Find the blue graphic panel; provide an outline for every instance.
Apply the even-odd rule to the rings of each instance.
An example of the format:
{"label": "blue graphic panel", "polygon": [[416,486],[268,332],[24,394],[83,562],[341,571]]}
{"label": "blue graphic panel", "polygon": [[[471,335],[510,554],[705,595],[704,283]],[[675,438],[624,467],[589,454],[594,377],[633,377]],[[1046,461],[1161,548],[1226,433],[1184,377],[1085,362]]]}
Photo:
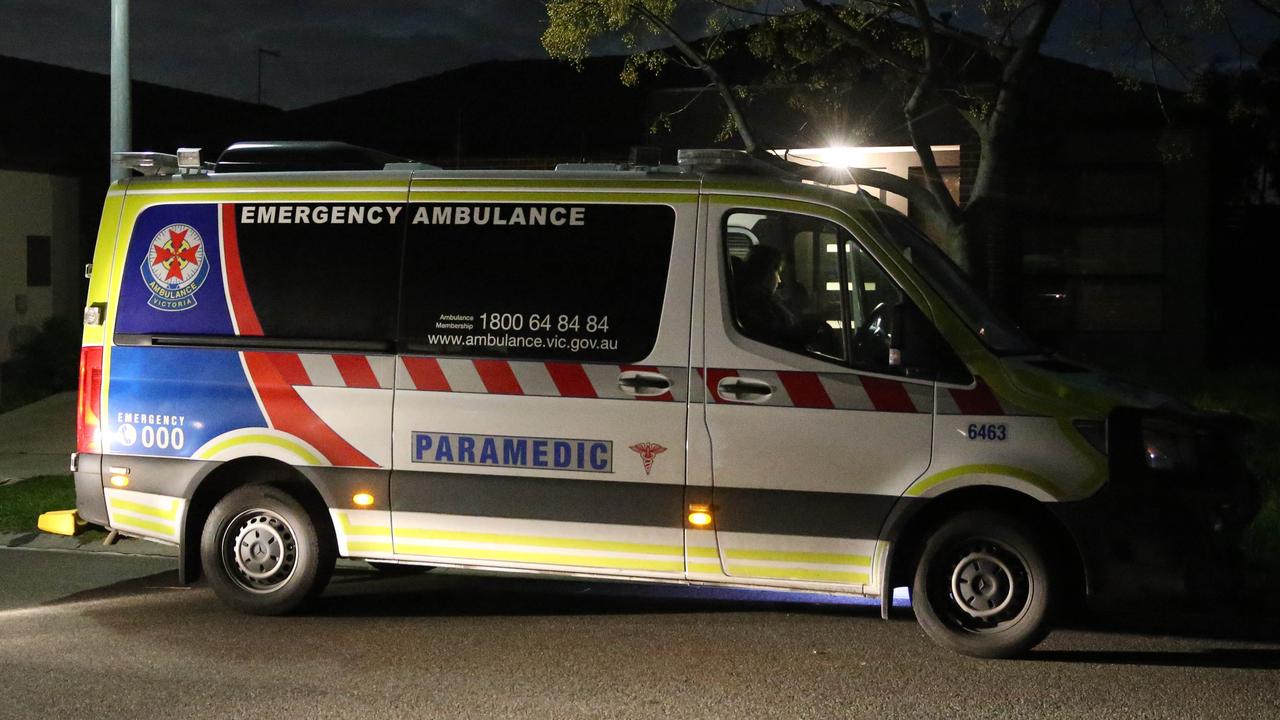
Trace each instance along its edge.
{"label": "blue graphic panel", "polygon": [[164,334],[233,335],[233,331],[224,290],[218,231],[218,204],[163,204],[146,209],[137,218],[126,256],[115,331],[127,334]]}
{"label": "blue graphic panel", "polygon": [[231,430],[254,427],[267,427],[237,353],[231,350],[117,346],[112,349],[107,414],[104,420],[109,451],[114,453],[187,457],[211,439]]}

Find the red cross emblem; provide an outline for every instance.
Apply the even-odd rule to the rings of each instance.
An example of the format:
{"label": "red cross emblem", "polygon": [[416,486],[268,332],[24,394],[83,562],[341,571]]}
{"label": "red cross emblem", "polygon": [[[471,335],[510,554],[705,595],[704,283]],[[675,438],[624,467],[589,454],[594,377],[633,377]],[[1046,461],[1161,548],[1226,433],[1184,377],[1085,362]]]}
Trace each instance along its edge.
{"label": "red cross emblem", "polygon": [[[167,230],[168,238],[163,240],[153,246],[154,254],[153,265],[158,265],[165,269],[163,280],[182,282],[184,278],[184,269],[189,265],[199,263],[198,254],[199,244],[188,243],[187,238],[190,228],[179,231],[172,229]],[[159,273],[155,272],[155,276],[159,277]]]}

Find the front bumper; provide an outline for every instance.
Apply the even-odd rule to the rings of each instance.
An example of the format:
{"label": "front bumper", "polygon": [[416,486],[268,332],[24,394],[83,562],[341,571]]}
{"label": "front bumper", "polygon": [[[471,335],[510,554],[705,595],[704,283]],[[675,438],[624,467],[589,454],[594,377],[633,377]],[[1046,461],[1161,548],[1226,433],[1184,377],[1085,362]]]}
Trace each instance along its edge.
{"label": "front bumper", "polygon": [[1141,414],[1120,412],[1112,416],[1110,426],[1110,479],[1100,491],[1085,501],[1060,504],[1053,509],[1077,543],[1084,569],[1088,604],[1093,610],[1136,610],[1148,604],[1166,605],[1173,600],[1193,607],[1221,600],[1239,590],[1246,573],[1239,540],[1262,506],[1261,484],[1247,470],[1238,440],[1248,429],[1236,419],[1205,416],[1195,418],[1200,463],[1194,468],[1174,473],[1149,470],[1141,446]]}

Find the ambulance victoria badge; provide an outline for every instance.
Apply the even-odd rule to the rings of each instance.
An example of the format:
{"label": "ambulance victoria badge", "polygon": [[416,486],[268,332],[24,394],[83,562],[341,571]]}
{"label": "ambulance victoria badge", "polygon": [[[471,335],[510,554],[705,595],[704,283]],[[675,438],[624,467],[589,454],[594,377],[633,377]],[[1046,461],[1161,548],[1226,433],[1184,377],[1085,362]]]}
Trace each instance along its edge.
{"label": "ambulance victoria badge", "polygon": [[143,277],[152,295],[147,304],[162,311],[183,311],[196,305],[195,294],[208,276],[209,270],[202,237],[192,226],[179,223],[169,225],[158,232],[152,239],[141,269]]}

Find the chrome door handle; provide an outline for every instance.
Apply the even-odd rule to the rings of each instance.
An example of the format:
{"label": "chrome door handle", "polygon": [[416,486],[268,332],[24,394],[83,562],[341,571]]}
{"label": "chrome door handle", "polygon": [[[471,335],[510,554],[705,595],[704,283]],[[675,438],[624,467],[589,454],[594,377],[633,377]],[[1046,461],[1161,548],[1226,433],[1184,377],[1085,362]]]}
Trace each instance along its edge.
{"label": "chrome door handle", "polygon": [[772,395],[774,390],[771,385],[763,381],[738,377],[727,377],[717,383],[717,394],[721,399],[739,402],[759,403],[766,402]]}
{"label": "chrome door handle", "polygon": [[623,371],[618,378],[618,385],[620,390],[629,395],[645,397],[659,396],[669,392],[671,385],[670,380],[662,374],[644,371]]}

